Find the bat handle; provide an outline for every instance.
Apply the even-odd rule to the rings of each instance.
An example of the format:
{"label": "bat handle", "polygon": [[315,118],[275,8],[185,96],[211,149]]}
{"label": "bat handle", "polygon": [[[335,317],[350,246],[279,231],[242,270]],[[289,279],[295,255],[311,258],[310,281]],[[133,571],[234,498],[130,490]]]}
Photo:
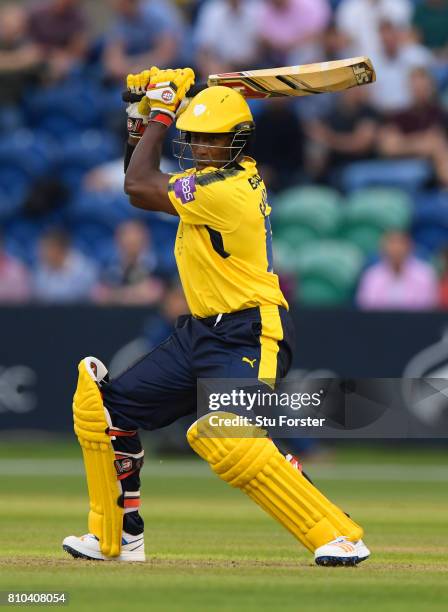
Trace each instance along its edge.
{"label": "bat handle", "polygon": [[[126,89],[122,94],[122,100],[127,103],[132,103],[139,102],[144,96],[144,94],[139,94],[133,93]],[[207,83],[199,83],[192,86],[186,95],[189,98],[193,97],[201,91],[208,87]]]}

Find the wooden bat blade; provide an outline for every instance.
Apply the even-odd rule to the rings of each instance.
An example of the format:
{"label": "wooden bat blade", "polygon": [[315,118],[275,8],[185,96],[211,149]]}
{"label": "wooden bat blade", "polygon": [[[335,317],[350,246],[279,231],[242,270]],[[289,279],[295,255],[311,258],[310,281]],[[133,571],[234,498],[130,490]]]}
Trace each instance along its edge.
{"label": "wooden bat blade", "polygon": [[356,57],[347,59],[306,65],[240,72],[226,73],[210,75],[208,79],[208,86],[222,85],[238,90],[245,98],[263,98],[289,96],[304,96],[341,91],[353,87],[368,84],[376,80],[376,74],[371,60],[367,57]]}

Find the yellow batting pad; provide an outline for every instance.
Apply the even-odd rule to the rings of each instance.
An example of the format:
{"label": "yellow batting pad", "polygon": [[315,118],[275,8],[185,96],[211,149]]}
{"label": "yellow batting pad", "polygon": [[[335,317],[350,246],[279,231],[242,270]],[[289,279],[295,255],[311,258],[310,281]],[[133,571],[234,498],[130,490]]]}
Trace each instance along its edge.
{"label": "yellow batting pad", "polygon": [[114,462],[115,456],[109,435],[105,433],[108,424],[106,418],[101,395],[96,383],[88,373],[85,363],[81,361],[78,367],[79,374],[78,383],[73,402],[74,428],[80,444],[82,448],[90,501],[90,509],[88,523],[89,532],[99,538],[101,551],[104,555],[113,557],[120,555],[123,521],[123,509],[117,505],[118,498],[121,493],[121,488],[117,478]]}
{"label": "yellow batting pad", "polygon": [[[311,551],[341,536],[345,536],[354,542],[363,537],[363,529],[358,525],[322,494],[282,455],[270,439],[260,436],[264,431],[254,426],[245,427],[244,437],[231,437],[239,434],[234,427],[221,427],[217,438],[216,428],[208,425],[208,415],[192,425],[187,434],[188,441],[195,452],[208,462],[211,468],[219,477],[233,486],[241,489],[268,513],[285,527]],[[227,413],[213,413],[223,418],[230,418],[234,415]]]}

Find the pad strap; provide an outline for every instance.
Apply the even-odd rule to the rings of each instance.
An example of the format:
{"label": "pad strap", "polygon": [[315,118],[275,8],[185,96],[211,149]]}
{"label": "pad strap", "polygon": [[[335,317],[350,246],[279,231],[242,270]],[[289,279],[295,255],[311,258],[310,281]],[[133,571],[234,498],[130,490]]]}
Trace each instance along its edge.
{"label": "pad strap", "polygon": [[109,426],[109,427],[106,428],[105,433],[109,435],[111,438],[118,437],[132,437],[137,435],[137,430],[124,430],[122,429]]}
{"label": "pad strap", "polygon": [[118,505],[123,508],[124,508],[125,512],[131,512],[138,511],[140,507],[140,491],[125,491],[118,499]]}

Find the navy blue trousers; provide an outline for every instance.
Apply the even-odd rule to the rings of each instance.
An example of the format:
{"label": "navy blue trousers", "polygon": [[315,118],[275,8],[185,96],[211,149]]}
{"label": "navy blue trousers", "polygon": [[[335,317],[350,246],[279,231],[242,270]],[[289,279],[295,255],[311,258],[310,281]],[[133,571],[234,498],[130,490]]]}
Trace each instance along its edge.
{"label": "navy blue trousers", "polygon": [[[262,357],[262,347],[261,336],[266,334],[262,313],[258,307],[221,316],[219,321],[216,316],[199,320],[188,314],[178,319],[174,333],[164,342],[102,388],[104,402],[116,427],[132,430],[139,429],[154,430],[168,425],[180,418],[196,411],[197,378],[243,379],[258,378]],[[274,374],[276,378],[284,378],[291,365],[294,342],[293,326],[288,312],[281,306],[276,313],[283,337],[279,342]]]}
{"label": "navy blue trousers", "polygon": [[[288,312],[284,308],[270,307],[268,315],[257,307],[226,315],[199,320],[190,315],[180,316],[173,333],[169,338],[114,379],[102,386],[103,401],[110,414],[113,425],[121,429],[133,431],[140,429],[153,430],[166,426],[180,418],[196,412],[197,378],[236,379],[258,379],[261,371],[266,371],[266,359],[273,378],[283,378],[291,366],[294,332]],[[115,452],[137,454],[143,449],[137,432],[130,437],[117,437],[112,442]],[[144,523],[140,513],[136,510],[124,514],[124,531],[136,535],[144,531]],[[140,468],[121,481],[124,494],[140,495]],[[273,330],[281,339],[277,341],[267,338],[265,333]]]}

